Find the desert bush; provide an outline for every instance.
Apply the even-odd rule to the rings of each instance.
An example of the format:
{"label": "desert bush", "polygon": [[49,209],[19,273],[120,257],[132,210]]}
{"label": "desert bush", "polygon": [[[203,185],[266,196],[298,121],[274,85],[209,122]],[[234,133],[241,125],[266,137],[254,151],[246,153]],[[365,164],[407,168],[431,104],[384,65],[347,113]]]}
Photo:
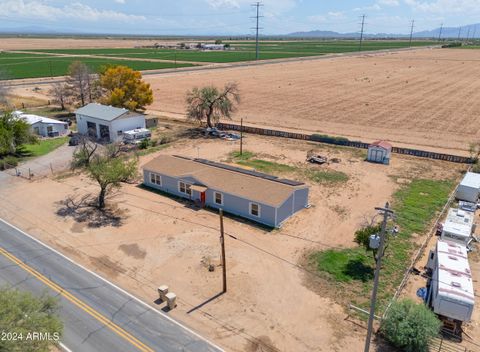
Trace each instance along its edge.
{"label": "desert bush", "polygon": [[346,138],[342,137],[339,137],[329,136],[327,135],[314,134],[310,136],[312,141],[328,143],[342,145],[348,144],[346,143],[350,141]]}
{"label": "desert bush", "polygon": [[151,144],[150,140],[146,138],[142,140],[138,145],[139,149],[147,149]]}
{"label": "desert bush", "polygon": [[386,317],[382,322],[380,331],[385,338],[394,346],[400,348],[402,351],[413,352],[429,351],[428,344],[431,339],[439,334],[441,323],[430,309],[422,303],[418,304],[408,298],[400,301],[395,301],[390,308]]}

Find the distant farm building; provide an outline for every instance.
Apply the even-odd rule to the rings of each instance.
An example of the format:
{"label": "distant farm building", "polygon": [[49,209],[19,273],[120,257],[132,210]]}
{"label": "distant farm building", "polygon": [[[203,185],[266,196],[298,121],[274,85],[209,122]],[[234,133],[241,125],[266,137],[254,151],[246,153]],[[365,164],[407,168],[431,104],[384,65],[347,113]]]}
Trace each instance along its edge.
{"label": "distant farm building", "polygon": [[53,119],[41,116],[30,114],[25,114],[20,111],[16,111],[12,114],[16,117],[24,121],[30,125],[31,132],[39,136],[46,137],[54,137],[66,135],[69,132],[68,123]]}
{"label": "distant farm building", "polygon": [[367,160],[371,162],[386,164],[389,164],[391,156],[392,149],[392,145],[385,141],[376,141],[369,145],[368,149]]}
{"label": "distant farm building", "polygon": [[303,183],[276,177],[202,159],[191,159],[178,156],[162,155],[152,160],[143,167],[144,181],[145,185],[180,197],[189,199],[201,206],[206,206],[217,209],[222,209],[226,212],[273,227],[280,227],[283,222],[298,211],[308,206],[308,198],[309,188]]}
{"label": "distant farm building", "polygon": [[145,115],[130,111],[126,109],[103,105],[95,103],[91,103],[75,111],[78,132],[84,135],[88,135],[95,139],[110,142],[120,141],[123,140],[123,132],[145,128]]}

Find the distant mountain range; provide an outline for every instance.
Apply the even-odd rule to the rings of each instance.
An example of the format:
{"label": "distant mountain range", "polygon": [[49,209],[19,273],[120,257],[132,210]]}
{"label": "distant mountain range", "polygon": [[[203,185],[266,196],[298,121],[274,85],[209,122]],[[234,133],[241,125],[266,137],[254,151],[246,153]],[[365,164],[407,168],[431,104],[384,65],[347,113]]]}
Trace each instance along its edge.
{"label": "distant mountain range", "polygon": [[[0,28],[0,34],[11,35],[101,35],[123,35],[117,34],[97,33],[85,31],[80,31],[70,28],[52,28],[41,26],[24,26],[12,28]],[[283,35],[262,35],[262,37],[276,37],[281,38],[285,37],[292,38],[324,38],[347,39],[355,39],[359,37],[359,32],[351,32],[343,33],[325,30],[313,30],[311,31],[296,32]],[[460,36],[461,39],[470,38],[480,38],[480,23],[478,24],[473,24],[460,27],[443,27],[441,33],[442,38],[456,39]],[[380,39],[383,38],[408,38],[410,34],[386,33],[364,33],[364,38]],[[440,33],[440,28],[436,28],[431,30],[416,32],[412,35],[416,38],[438,38]],[[182,37],[205,37],[205,35],[182,35]],[[224,37],[226,34],[212,34],[211,37]],[[229,37],[247,37],[250,35],[229,35]],[[162,35],[150,34],[146,36],[157,36],[161,37]]]}
{"label": "distant mountain range", "polygon": [[[441,30],[441,38],[458,38],[460,32],[460,38],[464,39],[467,38],[480,38],[480,24],[472,24],[467,26],[457,27],[443,27]],[[345,38],[350,39],[359,37],[359,32],[351,33],[342,33],[333,31],[313,30],[312,31],[298,32],[287,34],[286,37],[297,38]],[[409,34],[387,33],[364,33],[364,38],[408,38]],[[440,27],[432,30],[416,32],[412,36],[416,38],[438,38],[440,34]]]}

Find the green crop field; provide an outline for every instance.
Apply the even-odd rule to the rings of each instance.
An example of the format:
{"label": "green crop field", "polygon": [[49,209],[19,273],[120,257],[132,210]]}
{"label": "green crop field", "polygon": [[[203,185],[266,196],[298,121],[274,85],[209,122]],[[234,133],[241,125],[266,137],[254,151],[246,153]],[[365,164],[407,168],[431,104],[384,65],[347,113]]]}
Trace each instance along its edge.
{"label": "green crop field", "polygon": [[[249,61],[255,60],[255,43],[251,41],[225,41],[230,44],[233,50],[220,51],[181,50],[140,48],[106,48],[84,49],[56,49],[34,50],[39,55],[28,53],[0,53],[0,68],[2,75],[12,79],[17,78],[25,78],[57,76],[66,74],[67,69],[71,62],[76,60],[84,62],[94,70],[109,64],[114,65],[118,64],[125,65],[137,70],[149,70],[192,66],[196,62],[201,63],[209,62],[216,63],[225,63]],[[332,53],[340,53],[355,52],[359,50],[359,42],[352,40],[311,40],[307,41],[298,40],[294,41],[265,41],[260,43],[260,60],[314,56]],[[363,41],[362,50],[378,50],[404,48],[409,47],[409,42],[400,40],[383,41],[379,40]],[[424,46],[437,44],[436,42],[428,41],[413,41],[411,46]],[[150,62],[135,60],[140,58],[145,59],[167,60],[172,62]],[[93,55],[100,56],[103,58],[88,58],[74,55]],[[64,57],[54,56],[54,54],[62,54],[73,55],[73,57]],[[189,61],[193,64],[177,63],[177,61]],[[123,58],[123,60],[113,59],[114,58]]]}
{"label": "green crop field", "polygon": [[129,60],[112,60],[108,58],[63,57],[53,56],[36,55],[30,54],[27,56],[20,56],[13,59],[2,54],[0,57],[0,67],[3,79],[35,78],[40,77],[60,76],[66,74],[69,66],[74,61],[81,61],[88,65],[94,71],[98,71],[100,67],[108,65],[124,65],[136,70],[147,70],[162,69],[180,67],[189,67],[194,65],[188,64],[178,64],[166,62],[152,62]]}
{"label": "green crop field", "polygon": [[[95,55],[116,57],[139,58],[201,62],[209,62],[222,63],[231,62],[250,61],[255,59],[255,43],[246,41],[238,42],[231,41],[232,50],[228,51],[173,50],[169,49],[127,48],[114,48],[110,49],[106,48],[92,49],[59,49],[35,50],[39,52],[56,53],[76,55]],[[354,52],[359,50],[359,45],[358,41],[348,40],[330,40],[326,41],[269,41],[261,42],[260,47],[260,59],[264,60],[321,55],[331,53],[337,53]],[[388,41],[377,41],[364,41],[362,45],[362,50],[378,50],[404,48],[409,47],[409,42],[400,40]],[[437,44],[436,42],[428,41],[413,41],[411,46],[424,46]]]}

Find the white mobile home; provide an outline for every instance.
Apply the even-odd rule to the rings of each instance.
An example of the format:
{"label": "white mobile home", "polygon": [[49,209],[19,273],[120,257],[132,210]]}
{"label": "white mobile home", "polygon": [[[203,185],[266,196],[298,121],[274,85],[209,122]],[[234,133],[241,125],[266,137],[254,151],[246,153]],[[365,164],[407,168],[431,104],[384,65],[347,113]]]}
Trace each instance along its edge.
{"label": "white mobile home", "polygon": [[123,132],[131,130],[145,128],[145,118],[143,114],[132,112],[126,109],[103,105],[94,103],[91,103],[75,111],[78,133],[88,135],[95,139],[109,142],[123,141]]}
{"label": "white mobile home", "polygon": [[472,278],[467,256],[467,251],[465,246],[451,241],[438,240],[435,249],[430,251],[429,261],[426,267],[431,270],[432,275],[427,284],[428,293],[426,302],[433,310],[437,314],[444,320],[455,323],[457,331],[460,327],[462,322],[467,322],[471,320],[475,302]]}
{"label": "white mobile home", "polygon": [[455,208],[450,208],[446,219],[442,229],[441,238],[445,240],[449,240],[465,245],[467,245],[469,241],[474,230],[474,213]]}
{"label": "white mobile home", "polygon": [[467,172],[458,187],[455,195],[458,200],[462,200],[470,202],[476,203],[479,197],[480,193],[480,174],[471,172]]}
{"label": "white mobile home", "polygon": [[16,111],[12,114],[20,119],[24,120],[26,122],[30,125],[31,132],[39,136],[46,137],[56,137],[66,135],[69,131],[68,124],[64,122],[57,120],[41,116],[30,114],[25,114],[20,111]]}

